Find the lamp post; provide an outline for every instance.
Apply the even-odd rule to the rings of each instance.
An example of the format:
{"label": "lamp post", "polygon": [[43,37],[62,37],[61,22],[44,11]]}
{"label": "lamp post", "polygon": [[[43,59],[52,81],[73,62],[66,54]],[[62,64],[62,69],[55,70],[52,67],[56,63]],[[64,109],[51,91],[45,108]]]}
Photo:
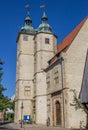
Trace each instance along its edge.
{"label": "lamp post", "polygon": [[21,107],[21,129],[22,127],[22,123],[23,111],[24,105],[23,107],[23,102],[22,100]]}

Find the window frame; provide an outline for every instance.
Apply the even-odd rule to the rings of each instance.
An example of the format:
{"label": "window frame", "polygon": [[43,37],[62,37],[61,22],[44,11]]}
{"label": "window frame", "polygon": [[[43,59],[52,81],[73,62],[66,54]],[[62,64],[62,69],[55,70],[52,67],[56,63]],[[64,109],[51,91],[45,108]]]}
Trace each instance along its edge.
{"label": "window frame", "polygon": [[23,35],[23,41],[28,41],[28,36],[27,35]]}
{"label": "window frame", "polygon": [[50,39],[49,38],[45,38],[45,42],[46,44],[50,44]]}

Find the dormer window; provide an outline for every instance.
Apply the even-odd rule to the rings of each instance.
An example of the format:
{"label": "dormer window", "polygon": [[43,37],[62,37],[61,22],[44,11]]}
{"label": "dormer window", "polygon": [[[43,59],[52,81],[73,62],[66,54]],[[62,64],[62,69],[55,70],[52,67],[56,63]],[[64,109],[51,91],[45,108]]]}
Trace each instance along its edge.
{"label": "dormer window", "polygon": [[48,44],[49,44],[49,38],[45,38],[45,43]]}

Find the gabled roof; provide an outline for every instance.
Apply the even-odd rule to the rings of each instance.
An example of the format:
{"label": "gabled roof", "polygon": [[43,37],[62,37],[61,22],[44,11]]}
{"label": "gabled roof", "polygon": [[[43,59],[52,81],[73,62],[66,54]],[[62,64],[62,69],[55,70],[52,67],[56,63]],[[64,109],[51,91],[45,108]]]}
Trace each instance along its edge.
{"label": "gabled roof", "polygon": [[55,56],[53,57],[51,57],[53,58],[49,60],[49,64],[48,68],[58,61],[57,55],[61,53],[63,50],[69,46],[77,35],[80,30],[86,21],[88,17],[87,15],[87,17],[83,19],[83,20],[71,33],[58,45],[57,50],[58,50]]}
{"label": "gabled roof", "polygon": [[74,29],[62,42],[58,45],[58,52],[56,53],[60,53],[62,51],[71,44],[74,39],[78,33],[85,22],[87,20],[88,16]]}

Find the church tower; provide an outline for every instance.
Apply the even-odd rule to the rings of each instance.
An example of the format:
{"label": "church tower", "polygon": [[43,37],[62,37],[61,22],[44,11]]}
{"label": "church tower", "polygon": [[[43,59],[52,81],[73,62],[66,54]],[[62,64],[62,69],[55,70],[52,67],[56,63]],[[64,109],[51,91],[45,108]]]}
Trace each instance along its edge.
{"label": "church tower", "polygon": [[47,18],[45,10],[44,11],[42,18],[42,24],[40,24],[37,30],[37,33],[34,39],[35,40],[34,51],[34,62],[35,60],[34,69],[35,67],[34,72],[34,80],[35,86],[34,84],[35,91],[34,96],[35,94],[34,98],[35,102],[35,120],[37,124],[42,124],[46,125],[47,115],[47,94],[46,90],[47,92],[46,78],[46,74],[44,70],[48,65],[48,62],[51,57],[53,57],[57,49],[57,37],[52,33],[52,29],[50,25],[47,22],[48,18]]}
{"label": "church tower", "polygon": [[48,18],[47,18],[45,10],[44,11],[42,18],[42,22],[37,29],[34,29],[32,26],[32,21],[30,17],[29,10],[25,20],[25,25],[23,26],[18,34],[17,41],[17,57],[16,76],[16,90],[15,109],[15,122],[17,122],[22,119],[26,115],[30,115],[33,122],[34,120],[36,124],[42,124],[46,125],[47,115],[47,92],[46,77],[46,73],[44,70],[48,65],[48,61],[54,56],[57,50],[57,37],[53,34],[51,26],[47,23]]}
{"label": "church tower", "polygon": [[18,122],[22,118],[23,120],[24,115],[30,115],[32,119],[33,115],[32,108],[34,92],[33,78],[34,74],[34,40],[33,40],[35,35],[35,31],[32,26],[32,21],[30,17],[29,10],[28,13],[25,19],[25,25],[23,26],[18,34],[17,41],[17,58],[16,75],[16,91],[15,108],[15,122]]}

